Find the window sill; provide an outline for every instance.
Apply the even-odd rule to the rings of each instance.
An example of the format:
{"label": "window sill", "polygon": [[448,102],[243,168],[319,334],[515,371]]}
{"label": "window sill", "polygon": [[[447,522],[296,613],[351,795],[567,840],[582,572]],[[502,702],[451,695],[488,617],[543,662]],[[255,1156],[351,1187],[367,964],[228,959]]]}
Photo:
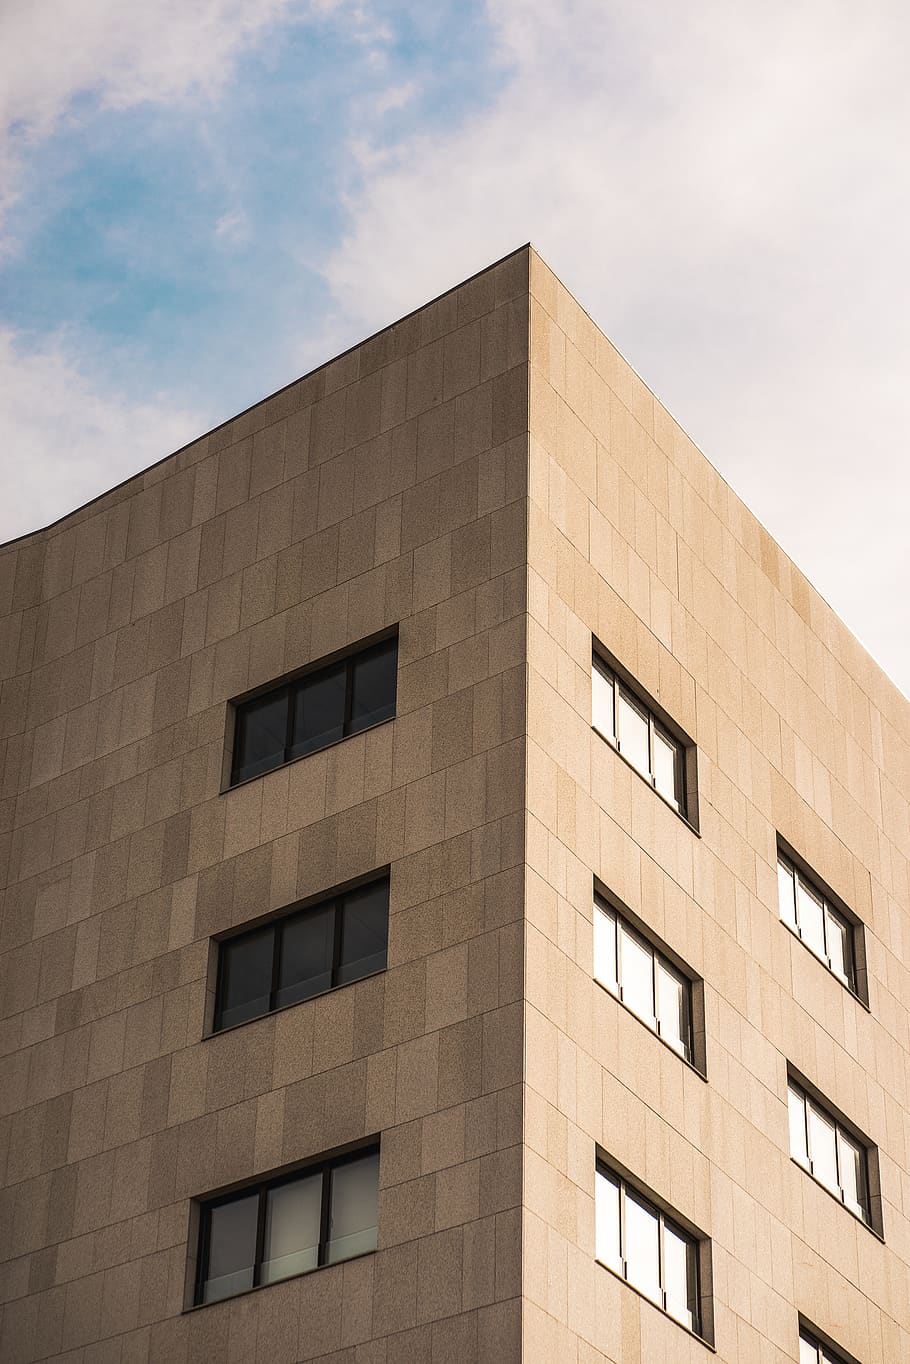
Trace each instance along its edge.
{"label": "window sill", "polygon": [[385,974],[388,970],[388,966],[370,972],[354,980],[345,982],[314,994],[304,999],[290,1002],[245,1020],[220,1028],[206,1030],[202,1036],[202,1041],[228,1034],[262,1020],[272,1018],[293,1008],[297,1008],[338,992]]}
{"label": "window sill", "polygon": [[872,1013],[870,1006],[857,991],[832,970],[825,960],[816,953],[803,938],[797,929],[785,919],[779,915],[779,921],[793,938],[804,948],[812,959],[821,966],[828,976],[837,982],[846,993],[868,1013]]}
{"label": "window sill", "polygon": [[700,832],[696,825],[682,812],[674,802],[668,799],[641,770],[625,756],[613,741],[607,738],[592,723],[591,728],[598,738],[602,742],[642,781],[645,786],[657,796],[660,800],[696,837],[701,838]]}
{"label": "window sill", "polygon": [[847,1213],[880,1242],[885,1245],[885,1237],[873,1224],[857,1213],[824,1183],[803,1163],[791,1154],[790,1161],[803,1173],[839,1207]]}
{"label": "window sill", "polygon": [[694,1062],[690,1060],[674,1047],[658,1032],[650,1027],[647,1022],[606,985],[596,977],[592,977],[594,984],[600,989],[640,1025],[652,1037],[662,1045],[681,1063],[692,1072],[704,1083],[708,1084],[708,1076]]}
{"label": "window sill", "polygon": [[595,1257],[595,1261],[600,1267],[608,1272],[643,1301],[652,1307],[712,1354],[717,1354],[716,1347],[708,1340],[665,1310],[650,1297],[611,1267]]}
{"label": "window sill", "polygon": [[223,781],[219,794],[226,794],[292,766],[309,758],[328,751],[359,736],[370,732],[393,722],[398,716],[390,716],[385,719],[376,722],[306,753],[286,760],[264,771],[234,782],[230,781],[229,774],[227,781]]}
{"label": "window sill", "polygon": [[237,1299],[246,1297],[310,1275],[319,1273],[325,1270],[334,1269],[378,1253],[373,1249],[331,1264],[321,1265],[309,1270],[269,1283],[256,1285],[248,1289],[209,1302],[193,1303],[182,1308],[182,1316],[236,1301]]}

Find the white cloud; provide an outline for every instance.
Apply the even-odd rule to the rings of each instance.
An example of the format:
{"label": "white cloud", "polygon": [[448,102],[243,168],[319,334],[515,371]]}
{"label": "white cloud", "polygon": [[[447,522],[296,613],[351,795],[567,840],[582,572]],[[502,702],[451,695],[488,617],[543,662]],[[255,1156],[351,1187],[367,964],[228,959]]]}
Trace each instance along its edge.
{"label": "white cloud", "polygon": [[201,414],[178,410],[164,395],[138,404],[102,388],[69,359],[62,341],[48,345],[40,351],[25,351],[9,329],[0,329],[0,444],[8,481],[7,494],[0,503],[0,542],[43,526],[183,445],[206,429],[207,424]]}
{"label": "white cloud", "polygon": [[[0,209],[9,204],[27,147],[50,134],[81,97],[87,95],[105,107],[122,110],[145,102],[167,104],[189,97],[217,95],[231,72],[239,53],[293,8],[301,9],[300,0],[125,0],[5,0],[0,9]],[[316,0],[303,11],[329,12],[339,0]]]}
{"label": "white cloud", "polygon": [[503,70],[498,92],[453,132],[421,134],[357,158],[348,229],[324,266],[349,332],[371,330],[530,238],[726,476],[890,672],[910,693],[910,603],[903,589],[909,568],[904,509],[910,497],[907,288],[910,165],[904,151],[910,110],[905,64],[910,12],[901,0],[874,0],[862,7],[817,0],[772,0],[757,8],[721,0],[643,5],[636,0],[489,0]]}

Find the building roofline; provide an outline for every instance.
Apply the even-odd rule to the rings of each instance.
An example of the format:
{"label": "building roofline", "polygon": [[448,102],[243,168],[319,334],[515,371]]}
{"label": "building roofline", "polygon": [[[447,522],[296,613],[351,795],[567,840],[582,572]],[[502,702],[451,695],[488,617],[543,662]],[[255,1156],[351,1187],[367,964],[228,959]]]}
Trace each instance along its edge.
{"label": "building roofline", "polygon": [[196,436],[181,446],[124,478],[50,522],[0,543],[0,551],[54,530],[68,520],[179,455],[184,451],[289,390],[303,381],[432,306],[523,252],[533,249],[531,242],[526,242],[503,256],[361,339],[275,390]]}

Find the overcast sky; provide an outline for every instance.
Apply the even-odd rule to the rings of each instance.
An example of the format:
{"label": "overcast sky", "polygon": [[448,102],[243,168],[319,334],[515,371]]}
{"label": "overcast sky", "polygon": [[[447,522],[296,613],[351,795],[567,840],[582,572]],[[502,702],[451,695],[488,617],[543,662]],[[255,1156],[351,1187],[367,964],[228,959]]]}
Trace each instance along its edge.
{"label": "overcast sky", "polygon": [[910,83],[906,78],[910,15],[906,0],[690,0],[424,0],[424,4],[338,0],[2,0],[0,21],[0,539],[44,525],[529,239],[905,693],[910,694],[910,441]]}

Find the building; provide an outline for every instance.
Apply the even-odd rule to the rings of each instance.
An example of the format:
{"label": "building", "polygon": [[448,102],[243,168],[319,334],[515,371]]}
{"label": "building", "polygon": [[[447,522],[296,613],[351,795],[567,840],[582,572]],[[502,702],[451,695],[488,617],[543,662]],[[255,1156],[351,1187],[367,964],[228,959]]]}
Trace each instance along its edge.
{"label": "building", "polygon": [[892,1364],[910,1360],[910,809],[910,707],[532,250],[525,248],[46,530],[2,550],[2,961],[0,1357],[71,1364],[292,1363],[686,1364],[840,1360]]}

